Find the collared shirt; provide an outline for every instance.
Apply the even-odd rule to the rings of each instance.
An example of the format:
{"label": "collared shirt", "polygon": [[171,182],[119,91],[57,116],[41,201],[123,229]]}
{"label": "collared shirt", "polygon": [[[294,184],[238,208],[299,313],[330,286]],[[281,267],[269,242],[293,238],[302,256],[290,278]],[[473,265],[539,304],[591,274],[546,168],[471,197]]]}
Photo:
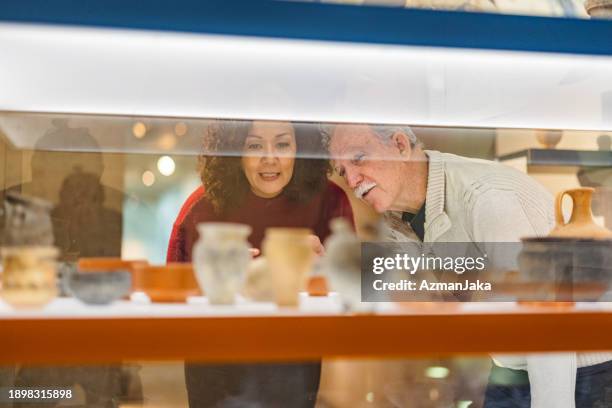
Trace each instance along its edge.
{"label": "collared shirt", "polygon": [[402,221],[408,223],[419,238],[422,242],[424,240],[425,230],[425,215],[426,203],[423,203],[422,207],[418,210],[416,214],[408,212],[402,212]]}

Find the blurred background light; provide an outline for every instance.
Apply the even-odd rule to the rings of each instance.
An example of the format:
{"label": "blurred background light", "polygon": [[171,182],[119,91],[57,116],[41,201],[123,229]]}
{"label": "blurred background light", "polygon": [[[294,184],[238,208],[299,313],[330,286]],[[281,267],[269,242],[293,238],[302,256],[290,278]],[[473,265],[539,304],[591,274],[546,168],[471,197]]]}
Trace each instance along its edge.
{"label": "blurred background light", "polygon": [[184,122],[180,122],[175,125],[174,130],[175,135],[181,137],[179,136],[184,136],[187,132],[188,131],[188,127]]}
{"label": "blurred background light", "polygon": [[154,173],[148,170],[142,174],[142,181],[144,185],[148,187],[152,186],[155,182],[155,177]]}
{"label": "blurred background light", "polygon": [[169,176],[173,174],[175,172],[175,168],[176,168],[174,160],[169,156],[163,156],[158,159],[157,163],[157,167],[160,173],[165,176]]}
{"label": "blurred background light", "polygon": [[146,125],[142,122],[137,122],[133,125],[132,130],[132,132],[135,137],[141,139],[139,138],[143,138],[146,134],[147,130]]}
{"label": "blurred background light", "polygon": [[433,367],[428,367],[425,372],[425,375],[429,378],[437,379],[441,379],[446,378],[449,374],[449,369],[445,367],[439,366],[431,366]]}

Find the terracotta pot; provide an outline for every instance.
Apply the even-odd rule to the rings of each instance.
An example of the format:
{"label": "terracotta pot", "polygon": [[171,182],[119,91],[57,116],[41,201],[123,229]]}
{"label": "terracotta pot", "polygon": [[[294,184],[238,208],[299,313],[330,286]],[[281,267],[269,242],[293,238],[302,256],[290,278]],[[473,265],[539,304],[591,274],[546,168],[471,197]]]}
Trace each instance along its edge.
{"label": "terracotta pot", "polygon": [[78,259],[78,268],[80,272],[109,270],[126,270],[133,271],[136,267],[149,265],[146,260],[124,260],[120,258],[112,257],[88,257]]}
{"label": "terracotta pot", "polygon": [[263,246],[263,250],[269,265],[273,282],[276,302],[280,306],[297,306],[299,302],[299,292],[305,291],[309,271],[311,270],[314,258],[314,252],[310,243],[309,237],[312,233],[310,229],[292,228],[267,228]]}
{"label": "terracotta pot", "polygon": [[134,270],[133,275],[133,286],[135,291],[141,291],[147,294],[152,302],[185,302],[188,296],[201,296],[202,292],[196,280],[192,265],[188,263],[170,263],[164,266],[137,265]]}
{"label": "terracotta pot", "polygon": [[[599,299],[612,284],[612,232],[594,223],[591,210],[591,200],[594,188],[578,188],[560,192],[556,197],[555,206],[556,226],[547,237],[531,237],[523,238],[523,248],[518,260],[520,272],[529,286],[529,292],[526,300],[535,301],[543,300],[566,301],[593,301]],[[565,223],[562,212],[562,201],[566,194],[572,198],[573,207],[569,222]]]}
{"label": "terracotta pot", "polygon": [[48,246],[30,247],[8,247],[2,248],[2,262],[3,266],[2,281],[2,297],[8,303],[16,307],[40,307],[48,303],[57,296],[57,264],[56,260],[59,252],[57,248]]}
{"label": "terracotta pot", "polygon": [[[603,239],[612,238],[612,231],[598,225],[594,222],[591,207],[592,195],[595,189],[585,187],[562,191],[557,196],[555,202],[555,210],[556,226],[549,235],[551,237],[574,238]],[[573,207],[571,216],[569,222],[565,224],[562,211],[562,203],[563,199],[566,194],[570,196],[573,202]]]}
{"label": "terracotta pot", "polygon": [[317,275],[319,276],[313,276],[308,279],[307,289],[309,296],[327,296],[329,292],[327,280],[324,276]]}

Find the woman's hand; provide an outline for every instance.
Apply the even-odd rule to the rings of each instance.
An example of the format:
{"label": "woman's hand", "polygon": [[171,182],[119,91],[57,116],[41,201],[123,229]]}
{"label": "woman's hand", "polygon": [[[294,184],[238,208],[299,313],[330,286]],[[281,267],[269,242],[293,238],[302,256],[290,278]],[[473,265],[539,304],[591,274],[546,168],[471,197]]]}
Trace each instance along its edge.
{"label": "woman's hand", "polygon": [[[325,250],[318,236],[310,234],[308,238],[311,247],[317,256],[321,256],[324,254]],[[254,258],[260,255],[261,251],[259,249],[255,248],[249,248],[250,253],[252,258]]]}
{"label": "woman's hand", "polygon": [[318,236],[310,234],[308,238],[310,243],[313,250],[317,256],[321,256],[325,254],[325,249],[320,240]]}

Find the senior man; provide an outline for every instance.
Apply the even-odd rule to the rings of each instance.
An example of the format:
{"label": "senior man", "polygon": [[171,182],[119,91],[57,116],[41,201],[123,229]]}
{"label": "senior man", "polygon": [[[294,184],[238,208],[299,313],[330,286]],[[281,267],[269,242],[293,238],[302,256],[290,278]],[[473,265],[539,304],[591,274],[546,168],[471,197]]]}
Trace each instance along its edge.
{"label": "senior man", "polygon": [[[543,236],[548,234],[554,224],[553,202],[551,196],[543,187],[523,173],[495,162],[468,158],[436,151],[425,150],[409,127],[343,124],[324,129],[334,170],[344,178],[357,197],[363,200],[384,216],[395,241],[419,240],[425,243],[446,242],[518,242],[523,236]],[[551,408],[574,407],[576,401],[578,407],[612,406],[612,396],[606,396],[606,388],[612,384],[612,355],[608,353],[582,354],[567,353],[554,355],[512,356],[499,356],[495,358],[485,399],[485,408],[524,407]],[[496,378],[514,378],[514,384],[510,386],[497,384]]]}

